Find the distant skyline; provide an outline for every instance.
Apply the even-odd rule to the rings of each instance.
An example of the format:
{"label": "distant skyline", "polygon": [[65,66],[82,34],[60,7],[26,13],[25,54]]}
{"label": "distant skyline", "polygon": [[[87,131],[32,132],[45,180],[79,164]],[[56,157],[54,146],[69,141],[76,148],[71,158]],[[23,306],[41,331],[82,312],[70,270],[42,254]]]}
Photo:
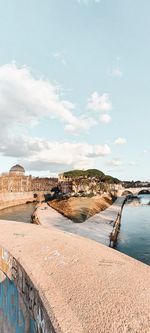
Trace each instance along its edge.
{"label": "distant skyline", "polygon": [[122,180],[150,180],[150,148],[149,144],[150,102],[149,82],[150,78],[150,22],[149,18],[150,8],[150,0],[43,0],[12,0],[0,1],[0,114],[1,118],[0,127],[0,151],[1,157],[0,172],[8,171],[12,165],[18,163],[24,166],[28,174],[43,176],[54,176],[62,171],[78,168],[82,169],[95,168]]}

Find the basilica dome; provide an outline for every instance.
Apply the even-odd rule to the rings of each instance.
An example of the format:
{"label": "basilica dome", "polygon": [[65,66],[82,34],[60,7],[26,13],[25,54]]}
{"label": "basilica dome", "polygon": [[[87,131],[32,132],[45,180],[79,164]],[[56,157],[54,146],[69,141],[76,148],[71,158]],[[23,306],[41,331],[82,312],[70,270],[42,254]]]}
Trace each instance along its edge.
{"label": "basilica dome", "polygon": [[9,172],[10,174],[19,175],[24,175],[25,174],[25,170],[21,165],[17,164],[12,167],[11,168]]}

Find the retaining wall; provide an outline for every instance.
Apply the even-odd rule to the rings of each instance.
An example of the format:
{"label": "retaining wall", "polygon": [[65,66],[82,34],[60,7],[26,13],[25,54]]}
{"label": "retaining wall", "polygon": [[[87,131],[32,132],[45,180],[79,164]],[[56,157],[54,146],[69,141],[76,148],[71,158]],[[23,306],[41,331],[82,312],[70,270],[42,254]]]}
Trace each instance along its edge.
{"label": "retaining wall", "polygon": [[35,333],[37,332],[35,323],[33,319],[31,319],[31,317],[23,300],[19,293],[17,288],[13,282],[9,280],[5,274],[1,271],[0,272],[0,332],[7,333],[28,333]]}
{"label": "retaining wall", "polygon": [[38,333],[36,332],[45,333],[56,333],[51,323],[46,310],[39,296],[39,294],[29,276],[24,269],[14,257],[4,248],[0,245],[0,268],[4,274],[5,273],[7,278],[2,277],[4,282],[0,281],[0,303],[2,303],[1,310],[1,314],[0,318],[4,318],[3,322],[3,326],[10,327],[10,332],[13,333]]}
{"label": "retaining wall", "polygon": [[113,229],[110,235],[110,247],[115,247],[117,241],[120,228],[121,224],[122,211],[125,203],[127,200],[127,196],[124,196],[122,200],[122,203],[120,207],[120,212],[119,210],[116,218],[114,222]]}
{"label": "retaining wall", "polygon": [[[47,192],[29,191],[31,192],[10,192],[0,193],[0,210],[10,207],[18,205],[27,203],[28,202],[32,202],[38,200],[44,200],[44,194],[47,194]],[[37,194],[37,197],[34,197],[34,194]]]}
{"label": "retaining wall", "polygon": [[4,221],[0,221],[0,226],[1,230],[0,235],[0,268],[8,274],[9,278],[13,280],[17,287],[25,302],[29,304],[29,311],[34,318],[38,327],[37,332],[44,333],[50,333],[54,332],[61,333],[125,333],[129,332],[136,333],[148,333],[150,320],[150,267],[112,249],[87,239],[58,230],[53,227],[40,226],[22,223]]}
{"label": "retaining wall", "polygon": [[112,245],[113,247],[114,242],[110,242],[112,233],[115,227],[117,218],[119,212],[120,214],[125,201],[125,197],[120,197],[113,204],[103,211],[92,216],[82,223],[75,223],[68,219],[58,212],[45,203],[38,205],[33,215],[33,223],[44,225],[44,226],[55,227],[58,229],[83,236],[94,240],[98,242],[108,246]]}

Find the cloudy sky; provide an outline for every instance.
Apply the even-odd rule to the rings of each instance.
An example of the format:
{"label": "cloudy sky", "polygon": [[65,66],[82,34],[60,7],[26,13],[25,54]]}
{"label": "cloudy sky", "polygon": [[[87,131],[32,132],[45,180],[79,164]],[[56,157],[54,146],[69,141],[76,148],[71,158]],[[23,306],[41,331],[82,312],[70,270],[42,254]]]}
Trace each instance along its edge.
{"label": "cloudy sky", "polygon": [[150,0],[20,0],[0,0],[0,150],[0,172],[7,171],[13,164],[20,163],[26,168],[27,172],[36,175],[54,175],[64,170],[76,168],[96,168],[121,179],[150,179],[150,130],[150,22],[149,18],[150,8]]}

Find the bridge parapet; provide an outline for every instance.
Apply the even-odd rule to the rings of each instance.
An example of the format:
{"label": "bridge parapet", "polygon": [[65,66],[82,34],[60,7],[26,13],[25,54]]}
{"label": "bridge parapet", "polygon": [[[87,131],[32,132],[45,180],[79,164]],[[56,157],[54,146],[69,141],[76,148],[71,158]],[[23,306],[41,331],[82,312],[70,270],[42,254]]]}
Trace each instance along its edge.
{"label": "bridge parapet", "polygon": [[[1,329],[2,327],[5,333],[5,327],[11,327],[11,330],[7,330],[7,332],[25,332],[36,333],[37,331],[43,333],[55,333],[45,308],[33,283],[29,276],[19,262],[4,248],[0,245],[0,276],[1,304],[1,317],[4,317],[4,319],[1,324]],[[18,315],[20,317],[20,321],[18,324]],[[2,273],[4,273],[3,277],[1,279]],[[5,320],[5,325],[3,322]]]}
{"label": "bridge parapet", "polygon": [[[33,293],[35,292],[38,300],[37,302],[43,310],[39,312],[35,310],[34,317],[39,327],[38,331],[42,333],[72,333],[76,332],[81,333],[88,332],[123,333],[125,328],[135,333],[142,330],[143,333],[148,332],[150,316],[149,310],[150,306],[150,268],[147,266],[116,251],[90,240],[58,230],[51,228],[21,223],[0,221],[1,227],[0,239],[1,253],[0,268],[12,279],[16,282],[17,287],[24,291],[26,297],[30,297],[29,304],[32,313],[34,301],[35,301]],[[25,278],[27,281],[28,286],[27,288]]]}

